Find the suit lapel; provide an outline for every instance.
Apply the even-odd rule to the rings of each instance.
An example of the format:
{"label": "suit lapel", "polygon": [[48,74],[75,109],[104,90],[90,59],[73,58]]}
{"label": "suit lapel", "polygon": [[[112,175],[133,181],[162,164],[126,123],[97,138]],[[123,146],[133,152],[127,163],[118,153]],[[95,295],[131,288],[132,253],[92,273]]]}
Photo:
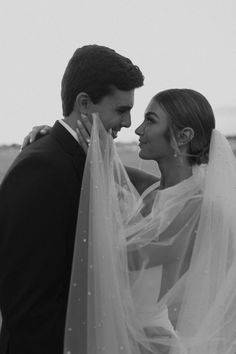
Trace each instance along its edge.
{"label": "suit lapel", "polygon": [[[79,241],[81,244],[78,250],[78,257],[84,262],[81,262],[78,283],[80,284],[78,298],[79,296],[80,300],[78,311],[78,315],[80,320],[78,324],[78,329],[79,335],[77,339],[81,353],[87,353],[87,328],[86,324],[88,315],[87,312],[87,297],[88,275],[88,242],[84,243],[84,239]],[[58,142],[62,147],[63,150],[71,156],[73,164],[78,176],[80,176],[81,181],[85,163],[86,156],[82,148],[70,133],[57,121],[53,127],[50,133]]]}
{"label": "suit lapel", "polygon": [[78,176],[80,176],[83,171],[85,163],[86,157],[86,156],[82,148],[79,144],[74,138],[59,122],[60,121],[56,121],[50,132],[50,135],[58,141],[64,151],[71,156],[72,161],[75,169]]}

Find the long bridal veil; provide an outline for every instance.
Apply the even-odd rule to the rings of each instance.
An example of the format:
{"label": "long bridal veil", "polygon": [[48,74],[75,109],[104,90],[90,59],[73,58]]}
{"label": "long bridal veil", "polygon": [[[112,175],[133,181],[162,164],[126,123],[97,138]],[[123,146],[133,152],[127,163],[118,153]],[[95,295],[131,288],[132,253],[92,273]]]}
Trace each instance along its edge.
{"label": "long bridal veil", "polygon": [[[193,176],[173,187],[158,192],[158,184],[154,185],[140,197],[129,179],[125,169],[120,160],[111,137],[104,129],[98,118],[94,120],[90,147],[88,152],[81,194],[72,270],[65,334],[65,353],[78,354],[147,354],[151,353],[232,354],[236,352],[236,256],[235,252],[236,236],[236,167],[235,158],[227,141],[218,131],[214,130],[212,134],[208,166],[193,167]],[[153,270],[153,282],[155,282],[155,271],[162,263],[163,256],[164,261],[162,273],[161,290],[154,305],[141,308],[136,301],[136,284],[145,277],[149,270]],[[143,289],[147,296],[149,289]]]}

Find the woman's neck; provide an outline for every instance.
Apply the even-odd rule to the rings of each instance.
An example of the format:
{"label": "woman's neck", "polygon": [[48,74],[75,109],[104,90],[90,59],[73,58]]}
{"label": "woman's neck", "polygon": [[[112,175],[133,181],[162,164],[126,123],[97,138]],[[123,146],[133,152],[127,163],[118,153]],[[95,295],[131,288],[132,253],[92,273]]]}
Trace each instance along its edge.
{"label": "woman's neck", "polygon": [[188,178],[193,175],[192,174],[192,167],[188,161],[186,157],[177,157],[171,156],[170,158],[157,161],[161,174],[161,176],[160,189],[164,189],[175,185]]}

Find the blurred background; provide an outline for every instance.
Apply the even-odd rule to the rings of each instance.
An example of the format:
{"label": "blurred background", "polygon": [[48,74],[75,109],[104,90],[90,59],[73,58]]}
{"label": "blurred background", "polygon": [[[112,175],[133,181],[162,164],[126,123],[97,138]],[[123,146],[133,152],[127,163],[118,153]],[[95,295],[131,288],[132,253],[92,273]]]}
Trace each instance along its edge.
{"label": "blurred background", "polygon": [[97,1],[85,0],[23,0],[19,1],[0,0],[0,43],[1,49],[0,64],[0,92],[1,96],[0,133],[0,179],[19,150],[19,144],[34,125],[45,124],[52,125],[54,121],[61,118],[60,82],[66,66],[75,49],[86,44],[98,44],[108,46],[128,57],[141,68],[145,76],[145,86],[136,91],[134,107],[132,111],[132,125],[130,129],[123,129],[117,140],[122,157],[128,156],[127,151],[131,153],[128,163],[135,165],[140,164],[137,155],[135,129],[142,121],[145,108],[152,96],[159,91],[169,88],[192,88],[204,94],[212,105],[216,115],[217,128],[226,135],[231,137],[230,141],[235,149],[236,120],[236,0],[101,0]]}

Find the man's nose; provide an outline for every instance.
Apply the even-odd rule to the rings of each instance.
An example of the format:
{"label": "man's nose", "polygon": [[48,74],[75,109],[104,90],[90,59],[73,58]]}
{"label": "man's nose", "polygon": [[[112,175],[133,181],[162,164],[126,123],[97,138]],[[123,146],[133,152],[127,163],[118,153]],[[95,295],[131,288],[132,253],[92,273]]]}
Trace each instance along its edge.
{"label": "man's nose", "polygon": [[122,121],[123,128],[124,127],[129,128],[131,125],[131,115],[129,114],[128,113]]}

